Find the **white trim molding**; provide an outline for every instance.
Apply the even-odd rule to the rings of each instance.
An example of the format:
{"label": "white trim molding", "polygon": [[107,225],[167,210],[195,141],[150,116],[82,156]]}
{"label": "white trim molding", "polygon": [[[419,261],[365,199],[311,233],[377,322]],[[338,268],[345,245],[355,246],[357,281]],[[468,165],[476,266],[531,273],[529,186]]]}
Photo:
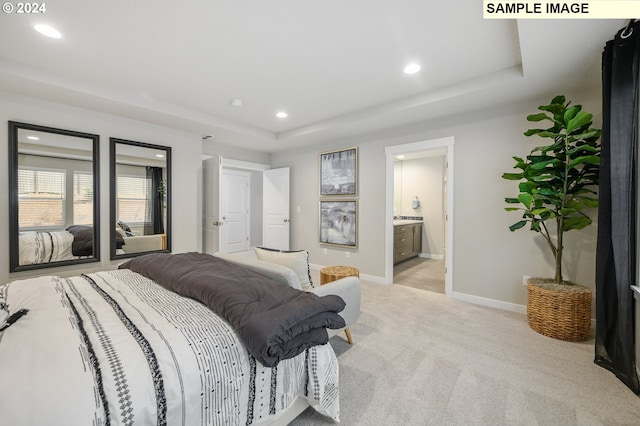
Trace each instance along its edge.
{"label": "white trim molding", "polygon": [[429,259],[440,260],[444,259],[446,257],[443,255],[426,253],[420,253],[417,257]]}
{"label": "white trim molding", "polygon": [[445,294],[451,298],[453,294],[453,240],[454,207],[453,203],[454,185],[453,161],[454,157],[454,136],[385,147],[386,163],[386,204],[385,227],[385,283],[389,284],[393,283],[393,211],[394,189],[394,169],[393,164],[395,155],[404,154],[446,148],[446,195],[445,257]]}
{"label": "white trim molding", "polygon": [[514,312],[526,315],[526,306],[483,297],[456,292],[454,292],[451,298],[458,300],[478,305]]}

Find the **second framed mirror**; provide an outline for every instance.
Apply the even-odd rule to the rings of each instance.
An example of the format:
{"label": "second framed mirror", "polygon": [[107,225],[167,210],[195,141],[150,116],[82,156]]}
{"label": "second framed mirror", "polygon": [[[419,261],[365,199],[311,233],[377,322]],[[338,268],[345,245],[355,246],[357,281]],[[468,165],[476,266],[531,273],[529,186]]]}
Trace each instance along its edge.
{"label": "second framed mirror", "polygon": [[152,252],[171,252],[171,148],[159,145],[114,138],[110,138],[110,221],[111,259],[128,258]]}

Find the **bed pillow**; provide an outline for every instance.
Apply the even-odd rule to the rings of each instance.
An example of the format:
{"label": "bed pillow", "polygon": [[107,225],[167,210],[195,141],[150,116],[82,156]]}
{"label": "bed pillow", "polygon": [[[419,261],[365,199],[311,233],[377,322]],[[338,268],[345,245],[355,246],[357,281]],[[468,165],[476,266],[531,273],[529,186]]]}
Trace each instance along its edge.
{"label": "bed pillow", "polygon": [[72,225],[66,228],[66,230],[73,235],[72,250],[72,256],[93,256],[93,239],[94,235],[92,226],[84,225]]}
{"label": "bed pillow", "polygon": [[307,291],[314,287],[311,279],[309,265],[309,256],[307,250],[295,251],[283,251],[261,247],[254,249],[259,260],[275,263],[292,269],[299,279],[302,290]]}
{"label": "bed pillow", "polygon": [[126,237],[130,237],[135,235],[134,234],[128,224],[121,221],[118,221],[117,224],[120,228],[125,234]]}

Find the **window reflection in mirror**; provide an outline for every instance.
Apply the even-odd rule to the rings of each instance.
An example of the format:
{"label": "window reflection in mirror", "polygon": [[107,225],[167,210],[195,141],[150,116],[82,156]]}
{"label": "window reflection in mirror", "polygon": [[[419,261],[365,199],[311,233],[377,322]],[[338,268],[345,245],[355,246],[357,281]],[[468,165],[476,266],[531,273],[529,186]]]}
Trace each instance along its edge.
{"label": "window reflection in mirror", "polygon": [[170,252],[170,180],[171,148],[140,142],[110,138],[111,164],[111,259],[131,257],[150,252]]}
{"label": "window reflection in mirror", "polygon": [[17,271],[87,262],[99,261],[99,238],[94,230],[98,229],[97,183],[99,135],[90,134],[23,123],[9,122],[10,156],[10,271]]}

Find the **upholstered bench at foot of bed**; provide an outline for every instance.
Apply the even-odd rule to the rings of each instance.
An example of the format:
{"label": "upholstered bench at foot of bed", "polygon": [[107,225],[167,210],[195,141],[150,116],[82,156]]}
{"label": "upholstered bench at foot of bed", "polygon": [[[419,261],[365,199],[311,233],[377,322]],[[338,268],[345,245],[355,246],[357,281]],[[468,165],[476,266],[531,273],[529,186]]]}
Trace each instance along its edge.
{"label": "upholstered bench at foot of bed", "polygon": [[[347,326],[343,329],[346,335],[349,344],[354,344],[348,327],[356,322],[360,313],[360,303],[361,299],[359,278],[352,276],[333,281],[314,288],[310,291],[320,296],[332,294],[340,296],[346,302],[346,307],[340,314],[344,319]],[[329,330],[330,335],[339,333],[342,330]]]}

